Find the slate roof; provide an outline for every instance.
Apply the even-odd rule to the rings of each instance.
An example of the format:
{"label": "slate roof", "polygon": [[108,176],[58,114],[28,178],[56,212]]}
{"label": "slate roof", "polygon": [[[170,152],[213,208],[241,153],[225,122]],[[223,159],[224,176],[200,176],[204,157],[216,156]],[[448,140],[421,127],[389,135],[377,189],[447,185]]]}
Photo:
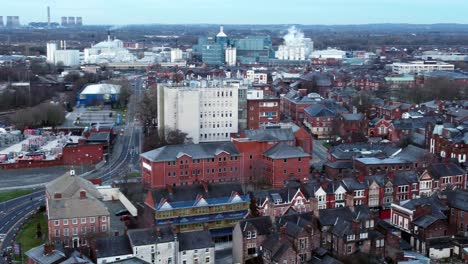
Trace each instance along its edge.
{"label": "slate roof", "polygon": [[337,114],[331,110],[325,107],[324,105],[320,104],[314,104],[304,109],[305,112],[312,117],[335,117]]}
{"label": "slate roof", "polygon": [[129,240],[128,236],[111,236],[107,237],[97,238],[95,244],[96,250],[95,250],[97,258],[103,258],[115,256],[131,255],[133,252]]}
{"label": "slate roof", "polygon": [[106,141],[106,142],[110,141],[110,132],[100,132],[96,133],[92,133],[87,139],[87,141],[95,141],[99,142]]}
{"label": "slate roof", "polygon": [[341,144],[332,148],[329,153],[337,159],[349,159],[361,157],[377,156],[388,157],[392,155],[400,149],[388,144],[382,144],[360,143],[351,143],[349,144]]}
{"label": "slate roof", "polygon": [[82,189],[86,191],[88,197],[92,196],[99,199],[103,197],[102,196],[93,184],[89,181],[79,176],[75,175],[70,175],[70,172],[67,173],[54,180],[53,180],[45,185],[46,191],[50,197],[54,197],[54,193],[60,193],[62,198],[79,198],[79,194],[78,190]]}
{"label": "slate roof", "polygon": [[364,118],[364,114],[360,113],[353,113],[349,114],[342,114],[343,119],[349,121],[360,121]]}
{"label": "slate roof", "polygon": [[61,250],[55,249],[49,254],[45,255],[44,254],[44,244],[43,244],[26,251],[25,254],[30,259],[34,260],[34,263],[45,264],[56,263],[60,261],[61,260],[65,259],[65,255]]}
{"label": "slate roof", "polygon": [[426,150],[422,148],[417,147],[413,145],[408,145],[407,147],[403,149],[397,154],[394,156],[396,157],[406,161],[415,162],[420,160],[424,158],[425,154],[426,155],[430,153]]}
{"label": "slate roof", "polygon": [[396,173],[395,172],[394,177],[392,183],[397,186],[406,185],[410,185],[418,182],[418,174],[414,171],[400,171]]}
{"label": "slate roof", "polygon": [[381,159],[373,157],[369,157],[367,158],[356,158],[356,161],[360,162],[366,165],[377,165],[381,164],[385,165],[386,164],[409,164],[412,162],[404,160],[400,158],[387,158]]}
{"label": "slate roof", "polygon": [[269,235],[262,245],[263,248],[268,250],[271,251],[271,260],[278,262],[281,258],[287,251],[292,249],[292,247],[289,241],[285,240],[286,241],[281,241],[279,235],[275,233],[276,234],[273,234]]}
{"label": "slate roof", "polygon": [[212,237],[210,231],[205,230],[203,231],[196,231],[180,233],[177,236],[179,243],[179,251],[193,250],[196,249],[214,248],[215,245],[212,239]]}
{"label": "slate roof", "polygon": [[273,225],[270,217],[268,216],[261,216],[263,217],[250,218],[239,221],[239,225],[242,232],[243,233],[244,233],[247,227],[252,226],[257,230],[257,235],[267,235],[271,233],[271,229]]}
{"label": "slate roof", "polygon": [[324,163],[324,166],[336,169],[352,169],[353,167],[353,162],[351,161],[337,161],[335,162],[328,162]]}
{"label": "slate roof", "polygon": [[197,184],[173,187],[171,193],[167,188],[155,189],[151,191],[156,208],[158,208],[158,204],[164,199],[173,207],[192,207],[199,196],[202,196],[206,200],[208,204],[217,204],[228,203],[233,193],[237,193],[244,201],[248,201],[248,197],[243,192],[242,186],[238,183],[224,183],[222,184],[208,184],[208,191],[206,192],[202,184]]}
{"label": "slate roof", "polygon": [[449,191],[445,194],[447,195],[448,205],[451,207],[455,208],[468,212],[468,191],[464,190],[457,189]]}
{"label": "slate roof", "polygon": [[463,175],[467,173],[459,166],[453,163],[435,163],[437,164],[432,164],[429,169],[433,178],[437,180],[441,177],[452,176]]}
{"label": "slate roof", "polygon": [[284,129],[278,128],[274,128],[276,129],[268,129],[246,130],[245,133],[245,137],[249,138],[249,139],[262,142],[273,141],[293,141],[295,140],[294,133],[292,129],[293,128]]}
{"label": "slate roof", "polygon": [[89,217],[96,216],[108,216],[109,212],[108,208],[99,200],[98,200],[93,197],[89,197],[86,199],[60,199],[56,200],[52,199],[48,199],[48,216],[49,220],[69,218]]}
{"label": "slate roof", "polygon": [[349,191],[362,190],[366,188],[365,184],[364,184],[360,182],[354,177],[348,177],[350,178],[345,178],[341,180],[341,181],[346,189]]}
{"label": "slate roof", "polygon": [[176,161],[178,157],[185,154],[189,155],[192,159],[196,159],[213,158],[218,154],[224,151],[228,153],[232,156],[237,156],[241,155],[233,143],[229,141],[226,142],[215,142],[195,144],[191,144],[169,145],[158,148],[141,154],[141,158],[142,157],[154,162],[169,161]]}
{"label": "slate roof", "polygon": [[[168,242],[175,241],[175,234],[170,226],[160,226],[156,228],[132,229],[128,230],[128,234],[129,242],[132,246],[132,247],[137,246],[141,246]],[[158,233],[157,228],[160,228]]]}
{"label": "slate roof", "polygon": [[334,226],[338,218],[345,220],[352,221],[353,219],[353,214],[348,207],[340,207],[338,208],[333,208],[320,210],[318,218],[319,222],[322,226]]}
{"label": "slate roof", "polygon": [[265,150],[264,155],[270,158],[275,159],[300,158],[298,157],[310,157],[310,155],[306,153],[299,147],[295,147],[291,146],[286,143],[282,142],[280,142],[266,151]]}

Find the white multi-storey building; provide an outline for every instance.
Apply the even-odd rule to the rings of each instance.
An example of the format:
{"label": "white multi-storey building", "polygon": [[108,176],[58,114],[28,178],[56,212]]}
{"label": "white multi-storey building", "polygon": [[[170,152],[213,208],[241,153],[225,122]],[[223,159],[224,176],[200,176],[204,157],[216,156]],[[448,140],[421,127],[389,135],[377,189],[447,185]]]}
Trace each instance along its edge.
{"label": "white multi-storey building", "polygon": [[221,141],[226,141],[230,139],[231,134],[238,132],[238,91],[242,81],[236,80],[201,80],[187,82],[183,84],[169,85],[162,84],[158,85],[158,125],[161,132],[177,129],[188,134],[188,137],[192,139],[193,143]]}
{"label": "white multi-storey building", "polygon": [[407,74],[422,73],[436,71],[454,71],[454,65],[438,61],[414,61],[406,63],[392,63],[392,71],[397,74]]}
{"label": "white multi-storey building", "polygon": [[177,48],[172,48],[170,54],[170,59],[172,63],[177,62],[182,60],[183,58],[183,53],[181,49]]}
{"label": "white multi-storey building", "polygon": [[225,49],[225,61],[228,66],[232,66],[236,65],[236,55],[237,51],[235,47],[229,47]]}

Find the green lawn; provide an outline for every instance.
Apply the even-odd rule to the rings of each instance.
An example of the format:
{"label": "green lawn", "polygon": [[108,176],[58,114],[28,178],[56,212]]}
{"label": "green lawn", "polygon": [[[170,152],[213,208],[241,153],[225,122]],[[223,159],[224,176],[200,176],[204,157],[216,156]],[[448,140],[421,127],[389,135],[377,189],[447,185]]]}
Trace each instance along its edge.
{"label": "green lawn", "polygon": [[[21,243],[22,249],[23,254],[32,248],[43,244],[46,240],[48,232],[48,228],[45,216],[43,212],[40,212],[35,214],[21,227],[17,237],[16,238],[16,243]],[[42,238],[38,239],[36,238],[37,234],[37,227],[38,223],[40,223],[42,234]],[[20,256],[15,256],[16,260],[20,260]]]}
{"label": "green lawn", "polygon": [[13,190],[11,191],[1,191],[0,194],[0,202],[4,202],[18,197],[26,195],[32,193],[32,190]]}

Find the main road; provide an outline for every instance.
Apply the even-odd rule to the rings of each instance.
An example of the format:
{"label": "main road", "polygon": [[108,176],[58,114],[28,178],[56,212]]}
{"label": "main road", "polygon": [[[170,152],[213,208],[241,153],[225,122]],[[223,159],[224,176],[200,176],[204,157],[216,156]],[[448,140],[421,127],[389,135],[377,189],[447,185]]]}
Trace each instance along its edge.
{"label": "main road", "polygon": [[[0,204],[0,234],[2,234],[3,239],[0,243],[0,252],[4,252],[6,248],[12,246],[15,236],[18,230],[26,219],[30,215],[39,209],[41,205],[45,205],[44,204],[45,197],[43,189],[39,189],[30,194],[11,200],[1,203]],[[0,257],[0,263],[5,263],[5,259]]]}
{"label": "main road", "polygon": [[139,122],[136,117],[137,115],[137,110],[140,99],[143,92],[143,81],[141,75],[135,79],[137,80],[132,80],[134,87],[132,95],[128,103],[127,110],[125,118],[126,122],[124,126],[119,128],[124,133],[119,135],[118,141],[112,152],[112,154],[108,162],[104,166],[85,176],[88,179],[96,178],[100,179],[105,183],[109,183],[116,179],[121,178],[130,171],[134,170],[135,172],[139,167],[139,155],[141,151],[141,146],[142,130]]}

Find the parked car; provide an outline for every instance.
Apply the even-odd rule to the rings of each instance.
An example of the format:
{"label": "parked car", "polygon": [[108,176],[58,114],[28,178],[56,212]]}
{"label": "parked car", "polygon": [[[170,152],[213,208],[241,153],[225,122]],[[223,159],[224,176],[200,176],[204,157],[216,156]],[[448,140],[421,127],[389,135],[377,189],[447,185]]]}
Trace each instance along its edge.
{"label": "parked car", "polygon": [[115,216],[118,216],[129,215],[129,211],[127,209],[123,209],[118,211],[115,213]]}

